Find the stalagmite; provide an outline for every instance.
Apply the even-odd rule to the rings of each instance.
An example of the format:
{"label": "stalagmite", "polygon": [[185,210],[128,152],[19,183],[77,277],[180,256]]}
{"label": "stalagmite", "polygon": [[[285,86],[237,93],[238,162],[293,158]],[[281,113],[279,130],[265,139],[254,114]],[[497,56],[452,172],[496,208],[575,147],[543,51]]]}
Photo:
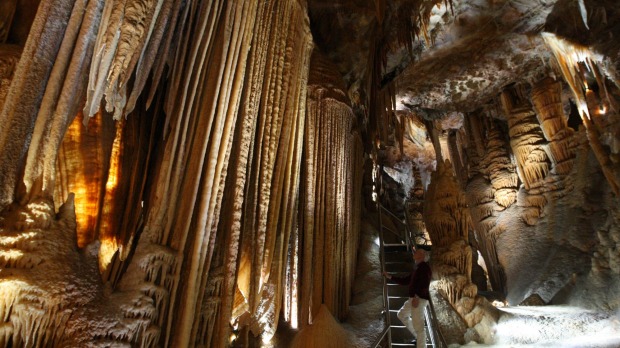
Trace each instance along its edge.
{"label": "stalagmite", "polygon": [[[459,305],[467,298],[474,299],[477,295],[477,288],[471,281],[472,257],[472,250],[467,241],[470,224],[470,219],[464,195],[454,176],[450,163],[447,161],[438,165],[437,169],[432,175],[432,179],[425,197],[425,223],[433,244],[432,266],[434,279],[438,280],[436,286],[438,290],[457,310],[464,319],[473,309]],[[467,322],[469,327],[474,327],[480,320]]]}
{"label": "stalagmite", "polygon": [[465,198],[451,175],[452,171],[449,161],[439,164],[433,176],[435,182],[427,190],[425,202],[425,223],[434,242],[433,246],[446,247],[451,245],[453,241],[460,240],[467,240],[469,224],[470,224],[468,211],[461,209],[466,206]]}

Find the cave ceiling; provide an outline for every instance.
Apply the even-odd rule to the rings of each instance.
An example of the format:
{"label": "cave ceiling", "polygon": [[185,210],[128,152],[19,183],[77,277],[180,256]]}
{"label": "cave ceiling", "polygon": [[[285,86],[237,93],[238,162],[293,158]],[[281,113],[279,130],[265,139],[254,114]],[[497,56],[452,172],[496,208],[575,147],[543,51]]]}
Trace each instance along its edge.
{"label": "cave ceiling", "polygon": [[[367,93],[374,52],[380,51],[383,57],[376,57],[381,64],[380,89],[394,83],[398,108],[424,111],[435,110],[439,116],[448,111],[470,112],[497,97],[504,87],[512,84],[535,82],[548,72],[550,53],[539,34],[546,29],[573,28],[569,35],[576,36],[584,26],[583,18],[574,14],[581,14],[579,5],[584,1],[527,0],[510,1],[506,0],[390,1],[383,5],[381,1],[343,0],[309,0],[309,11],[314,38],[320,48],[336,63],[349,86],[349,92],[354,102]],[[570,25],[556,25],[566,22]]]}
{"label": "cave ceiling", "polygon": [[[562,73],[544,36],[548,33],[590,49],[605,60],[617,61],[620,44],[610,38],[620,33],[617,5],[614,1],[564,0],[417,0],[411,1],[309,0],[308,6],[312,32],[316,44],[335,64],[344,78],[359,123],[365,126],[368,136],[381,142],[379,158],[383,164],[392,167],[402,160],[412,160],[422,166],[432,168],[436,162],[429,143],[428,126],[423,120],[458,118],[481,111],[487,116],[506,121],[500,98],[502,91],[515,86],[524,93],[547,76],[561,79]],[[570,113],[572,95],[566,85],[563,97],[565,112]],[[612,64],[604,68],[607,74],[615,74],[619,67]],[[452,128],[435,125],[444,134]],[[397,122],[388,115],[394,108]],[[393,105],[372,105],[384,103],[389,99]]]}

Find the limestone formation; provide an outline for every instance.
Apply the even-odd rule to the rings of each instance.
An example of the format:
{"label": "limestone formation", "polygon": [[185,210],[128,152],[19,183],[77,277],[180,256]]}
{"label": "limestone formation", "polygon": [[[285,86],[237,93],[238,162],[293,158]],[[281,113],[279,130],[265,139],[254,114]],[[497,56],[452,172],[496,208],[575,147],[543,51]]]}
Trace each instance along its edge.
{"label": "limestone formation", "polygon": [[[608,91],[607,82],[607,77],[600,72],[597,59],[587,48],[577,44],[573,44],[552,34],[546,34],[544,38],[547,45],[553,53],[562,75],[569,86],[576,102],[580,116],[585,127],[589,142],[606,178],[616,195],[620,195],[620,175],[617,164],[612,159],[610,152],[603,144],[601,139],[605,137],[602,133],[609,134],[609,139],[617,136],[620,122],[615,100]],[[596,85],[603,93],[599,96],[591,89],[587,77],[590,72]],[[612,145],[610,150],[615,154],[619,153],[617,147]],[[617,88],[618,84],[617,79],[612,77],[611,83]]]}
{"label": "limestone formation", "polygon": [[0,43],[6,43],[12,24],[17,5],[17,0],[9,0],[3,1],[0,5]]}
{"label": "limestone formation", "polygon": [[19,46],[11,45],[6,45],[0,44],[1,49],[0,50],[0,108],[4,106],[4,102],[9,89],[9,87],[14,75],[15,69],[21,55],[21,49]]}
{"label": "limestone formation", "polygon": [[[350,308],[361,238],[374,240],[362,226],[371,226],[377,199],[384,199],[397,213],[404,212],[417,233],[415,242],[432,245],[433,288],[442,328],[455,327],[448,335],[452,343],[495,342],[497,312],[483,296],[511,305],[522,303],[571,305],[598,312],[591,317],[613,318],[618,307],[620,229],[620,102],[618,5],[612,0],[482,1],[477,0],[275,1],[222,0],[1,0],[0,5],[0,317],[0,347],[260,347],[288,343],[297,329],[304,335],[327,325],[329,344],[353,347],[344,330],[372,317],[374,333],[381,313],[364,309],[361,301]],[[488,281],[492,289],[478,289],[470,275],[476,266],[476,285]],[[356,281],[380,278],[378,272]]]}
{"label": "limestone formation", "polygon": [[[313,55],[309,79],[306,133],[304,137],[304,146],[306,150],[303,167],[304,189],[302,194],[303,224],[299,237],[303,248],[298,251],[302,269],[311,271],[301,273],[299,320],[302,327],[312,323],[322,304],[338,319],[346,319],[356,261],[355,254],[359,241],[359,215],[361,211],[361,195],[353,189],[361,186],[362,154],[361,139],[355,125],[355,119],[344,91],[344,87],[331,63],[316,50]],[[341,264],[341,269],[335,269],[329,265]],[[324,144],[335,144],[327,149]]]}
{"label": "limestone formation", "polygon": [[567,175],[572,168],[572,163],[575,156],[570,141],[574,131],[568,127],[566,115],[564,113],[561,96],[562,94],[562,88],[561,83],[557,82],[550,78],[546,78],[538,83],[532,91],[532,101],[538,119],[546,139],[549,143],[549,148],[553,165],[553,169],[559,174]]}
{"label": "limestone formation", "polygon": [[441,294],[455,309],[465,321],[468,327],[473,327],[483,318],[473,315],[477,293],[477,287],[471,281],[472,257],[472,250],[467,241],[471,222],[469,213],[464,195],[456,181],[450,162],[447,161],[438,165],[437,170],[433,173],[430,185],[425,197],[425,223],[433,244],[432,267],[437,289]]}
{"label": "limestone formation", "polygon": [[547,175],[550,169],[550,163],[545,148],[546,144],[535,114],[524,97],[521,90],[517,89],[512,91],[507,90],[502,93],[502,104],[508,119],[509,131],[511,148],[516,158],[519,176],[524,185],[527,190],[538,185]]}
{"label": "limestone formation", "polygon": [[[492,286],[496,291],[503,292],[505,287],[505,276],[497,254],[497,240],[503,230],[496,228],[497,218],[499,214],[516,202],[518,178],[516,172],[516,167],[509,157],[508,146],[503,139],[495,123],[491,121],[485,128],[478,115],[471,115],[472,126],[477,124],[477,128],[470,127],[469,142],[475,142],[480,131],[486,133],[486,144],[481,148],[485,150],[478,155],[478,147],[468,150],[472,176],[466,186],[466,196],[468,200],[473,223],[475,227],[476,239],[480,246],[480,250],[485,260],[490,260],[487,265],[488,276]],[[478,132],[472,132],[474,129],[478,130]]]}

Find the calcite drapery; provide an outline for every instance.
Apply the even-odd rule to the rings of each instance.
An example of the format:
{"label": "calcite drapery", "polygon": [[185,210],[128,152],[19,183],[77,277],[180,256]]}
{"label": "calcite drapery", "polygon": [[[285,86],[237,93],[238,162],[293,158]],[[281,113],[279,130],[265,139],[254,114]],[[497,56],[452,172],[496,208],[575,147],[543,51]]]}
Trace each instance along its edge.
{"label": "calcite drapery", "polygon": [[[229,3],[223,4],[201,3],[202,10],[193,14],[196,28],[184,34],[187,50],[172,69],[177,72],[171,83],[171,100],[166,121],[172,128],[167,141],[153,208],[145,226],[144,245],[138,245],[134,259],[157,260],[159,251],[151,249],[149,243],[175,250],[173,258],[165,257],[166,263],[160,266],[154,263],[146,267],[146,281],[163,290],[164,298],[170,296],[169,304],[157,300],[159,317],[168,319],[159,327],[167,328],[164,343],[176,346],[206,345],[223,346],[229,341],[230,321],[239,319],[231,313],[247,312],[249,316],[239,322],[246,327],[251,325],[255,334],[265,333],[267,338],[273,334],[281,301],[281,265],[284,261],[292,220],[286,220],[294,209],[296,185],[284,179],[295,178],[299,165],[299,143],[304,117],[305,84],[310,48],[310,38],[303,3]],[[231,174],[232,189],[227,190],[226,185],[231,155],[236,137],[240,143],[234,147],[233,163],[238,164]],[[121,282],[122,289],[141,288],[140,282]],[[237,278],[223,278],[223,272],[237,272]],[[222,202],[233,209],[221,215]],[[235,292],[232,281],[236,280],[239,290]],[[240,311],[237,304],[245,303],[246,308]]]}
{"label": "calcite drapery", "polygon": [[78,116],[69,126],[59,149],[58,158],[56,162],[56,174],[54,198],[54,206],[60,206],[66,201],[70,193],[75,193],[74,203],[77,219],[78,247],[84,247],[98,238],[97,234],[104,193],[103,187],[105,186],[108,174],[111,149],[115,134],[115,128],[113,122],[109,118],[100,116],[92,120],[87,129],[82,123],[82,116]]}
{"label": "calcite drapery", "polygon": [[17,0],[4,0],[0,5],[0,43],[5,43],[9,34],[9,33],[15,12],[17,4]]}
{"label": "calcite drapery", "polygon": [[[5,168],[0,173],[0,207],[4,207],[14,200],[20,172],[24,171],[24,187],[19,198],[23,200],[42,191],[49,195],[53,192],[53,181],[56,152],[66,128],[75,115],[80,92],[83,88],[85,81],[81,73],[87,64],[92,42],[91,35],[98,27],[98,1],[93,1],[87,4],[83,1],[50,0],[42,2],[23,51],[2,110],[0,128],[0,167]],[[28,163],[25,163],[26,151],[32,152],[28,155]],[[59,93],[66,89],[64,94]]]}
{"label": "calcite drapery", "polygon": [[[229,345],[231,319],[268,339],[274,332],[284,296],[284,276],[292,230],[296,230],[306,102],[306,85],[312,44],[305,2],[162,1],[142,2],[107,1],[82,2],[44,1],[25,52],[28,57],[36,54],[56,62],[56,66],[39,64],[55,77],[42,103],[21,101],[17,89],[37,81],[38,70],[27,71],[29,61],[22,60],[17,72],[22,72],[9,95],[6,110],[14,110],[17,102],[34,109],[43,104],[36,127],[9,127],[29,119],[17,120],[15,111],[3,113],[2,127],[24,142],[11,143],[2,138],[2,162],[14,161],[17,166],[2,178],[2,186],[12,188],[19,179],[19,165],[26,154],[19,152],[32,133],[37,134],[25,161],[36,170],[27,172],[25,194],[30,199],[52,194],[45,185],[53,186],[53,173],[40,185],[39,165],[53,164],[66,128],[76,114],[86,82],[90,54],[94,53],[87,112],[99,110],[98,96],[106,90],[107,106],[123,112],[126,83],[135,68],[139,71],[131,93],[146,87],[144,76],[150,73],[149,65],[136,57],[158,51],[159,39],[166,47],[153,66],[159,75],[165,62],[170,62],[171,81],[160,84],[157,76],[149,85],[167,88],[167,103],[162,110],[161,93],[151,88],[154,107],[152,125],[165,126],[159,141],[141,145],[139,141],[153,139],[153,132],[129,125],[135,120],[148,125],[147,113],[132,113],[129,120],[110,128],[116,144],[106,151],[111,153],[109,167],[125,170],[120,179],[109,172],[107,183],[91,176],[86,183],[107,191],[98,224],[105,229],[98,235],[119,239],[119,251],[104,275],[107,286],[98,288],[91,256],[87,257],[91,267],[82,267],[97,294],[91,302],[71,301],[84,309],[73,313],[73,318],[84,323],[95,322],[88,314],[105,307],[98,330],[75,324],[69,333],[55,322],[37,326],[37,315],[16,321],[35,306],[4,308],[13,328],[20,321],[32,328],[26,335],[45,341],[38,329],[51,333],[67,347],[89,341],[105,344],[155,346]],[[338,203],[355,202],[344,192],[358,192],[360,171],[350,171],[361,157],[359,138],[350,134],[351,123],[332,128],[342,150],[337,167],[348,186],[339,187]],[[57,195],[61,201],[73,190],[66,158],[61,155],[58,168],[61,178]],[[336,226],[355,231],[359,216],[350,205],[337,206],[338,216],[349,216]],[[55,59],[56,51],[40,51],[35,38],[51,36],[62,57]],[[21,330],[4,330],[6,340],[16,343],[30,340]],[[336,287],[351,281],[353,262],[335,277]],[[341,242],[346,249],[345,260],[355,260],[355,238]],[[346,314],[348,294],[335,292],[335,302],[346,301],[335,310]],[[62,113],[48,126],[48,116],[59,98]],[[133,234],[119,235],[120,231],[143,232],[132,248]],[[4,204],[13,201],[13,190],[2,191]],[[68,242],[66,254],[78,255],[76,246]],[[160,20],[169,26],[153,31],[153,23]],[[101,13],[105,23],[94,43]],[[50,22],[69,23],[67,27],[46,27]],[[140,151],[127,152],[133,138]],[[69,136],[63,149],[76,145]],[[245,307],[236,299],[248,296]],[[120,221],[116,211],[126,206]],[[2,292],[13,283],[1,282]],[[65,71],[71,84],[62,84]],[[53,212],[53,204],[47,201],[45,208]],[[137,107],[150,103],[136,99]],[[144,223],[141,208],[146,197]],[[146,166],[150,155],[159,156]],[[121,191],[126,203],[115,197]],[[20,299],[17,292],[6,300]],[[46,89],[44,84],[32,89],[37,91]],[[85,14],[80,27],[78,14]],[[126,186],[115,186],[122,178]],[[100,84],[110,75],[115,79]],[[249,265],[238,261],[249,258]],[[73,280],[71,271],[63,273]],[[92,132],[100,127],[93,122]],[[85,244],[94,238],[86,235]],[[97,243],[87,247],[95,251]]]}
{"label": "calcite drapery", "polygon": [[313,55],[308,87],[308,115],[306,131],[304,138],[305,150],[303,173],[302,227],[299,231],[301,273],[299,313],[299,321],[302,327],[308,324],[318,313],[323,303],[335,317],[342,319],[347,315],[356,261],[356,252],[359,241],[359,227],[361,208],[361,191],[363,156],[361,138],[355,125],[355,118],[346,95],[343,83],[332,64],[316,50]]}
{"label": "calcite drapery", "polygon": [[306,118],[305,103],[308,71],[312,46],[305,4],[296,2],[259,5],[259,10],[262,15],[257,22],[256,36],[251,59],[265,65],[262,71],[259,65],[253,67],[250,75],[252,79],[248,87],[249,103],[244,111],[245,122],[242,147],[247,146],[249,151],[241,156],[241,168],[237,167],[238,186],[244,179],[246,188],[237,187],[235,194],[243,219],[239,222],[241,230],[238,259],[229,259],[232,267],[238,262],[238,274],[232,310],[234,314],[231,319],[242,325],[248,325],[255,336],[263,333],[263,340],[268,340],[274,333],[278,323],[280,309],[284,300],[284,282],[290,238],[297,227],[297,212],[299,197],[301,155]]}
{"label": "calcite drapery", "polygon": [[5,99],[11,82],[13,78],[16,66],[20,58],[22,50],[21,47],[14,45],[6,45],[0,44],[0,110],[3,108]]}

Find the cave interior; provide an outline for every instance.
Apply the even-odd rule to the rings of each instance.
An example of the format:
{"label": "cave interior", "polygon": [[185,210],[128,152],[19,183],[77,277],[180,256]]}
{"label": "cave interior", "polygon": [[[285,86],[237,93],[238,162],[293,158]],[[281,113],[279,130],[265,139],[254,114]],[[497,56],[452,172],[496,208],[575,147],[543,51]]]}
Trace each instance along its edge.
{"label": "cave interior", "polygon": [[432,289],[440,329],[450,345],[618,347],[620,343],[620,9],[615,0],[294,0],[270,1],[196,0],[2,0],[0,7],[0,317],[0,347],[370,347],[384,329],[378,238],[380,204],[394,214],[382,221],[396,229],[409,214],[419,217],[409,228],[431,249]]}

